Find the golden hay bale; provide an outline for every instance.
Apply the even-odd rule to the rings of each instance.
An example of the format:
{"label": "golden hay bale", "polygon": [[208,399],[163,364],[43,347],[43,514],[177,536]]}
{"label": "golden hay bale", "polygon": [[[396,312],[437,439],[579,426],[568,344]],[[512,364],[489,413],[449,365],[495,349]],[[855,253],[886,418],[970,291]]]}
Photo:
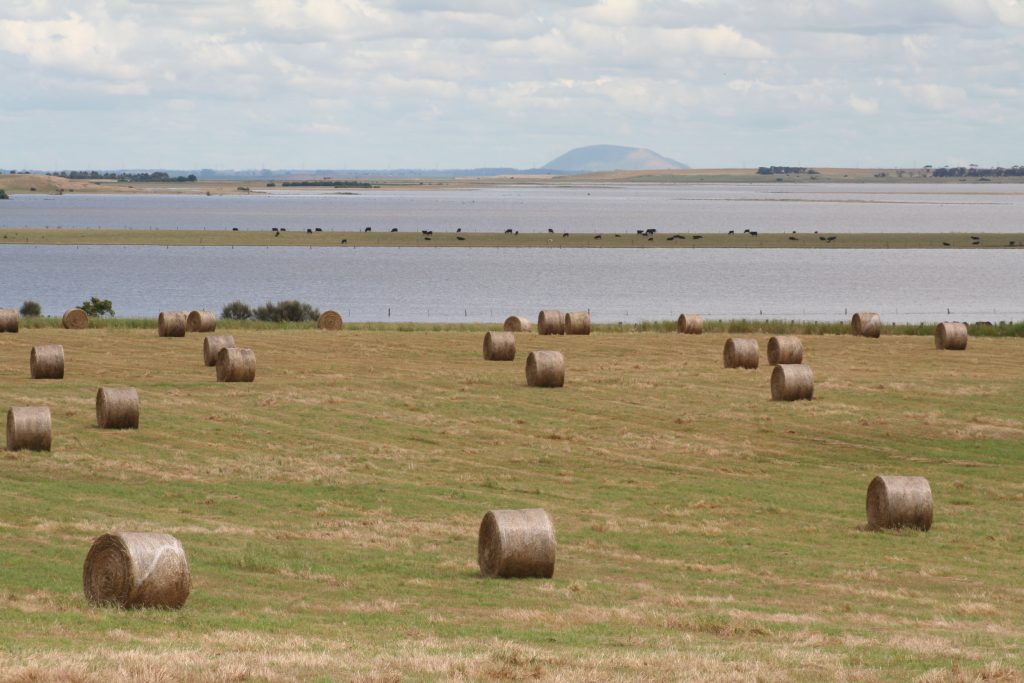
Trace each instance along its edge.
{"label": "golden hay bale", "polygon": [[954,322],[944,322],[937,325],[934,336],[936,349],[945,350],[966,350],[968,339],[968,331],[967,327],[964,323]]}
{"label": "golden hay bale", "polygon": [[480,525],[478,540],[478,561],[482,575],[486,577],[515,578],[552,578],[554,570],[556,542],[553,525],[549,516],[543,509],[521,509],[517,510],[491,510],[486,513]]}
{"label": "golden hay bale", "polygon": [[19,330],[20,316],[17,310],[12,308],[0,308],[0,333],[17,333]]}
{"label": "golden hay bale", "polygon": [[235,341],[232,335],[216,335],[212,336],[208,336],[204,338],[203,351],[204,362],[206,366],[215,366],[217,362],[217,357],[221,348],[230,348],[235,347]]}
{"label": "golden hay bale", "polygon": [[86,329],[89,325],[89,318],[86,312],[80,308],[71,308],[64,312],[62,319],[62,324],[65,329]]}
{"label": "golden hay bale", "polygon": [[329,331],[340,331],[343,327],[343,320],[341,315],[337,312],[333,310],[327,310],[320,315],[318,319],[318,329]]}
{"label": "golden hay bale", "polygon": [[186,323],[186,328],[187,332],[212,332],[216,330],[217,322],[216,316],[212,312],[203,310],[194,310],[187,314]]}
{"label": "golden hay bale", "polygon": [[187,312],[175,311],[173,312],[161,312],[158,317],[158,336],[163,337],[184,337],[187,329]]}
{"label": "golden hay bale", "polygon": [[757,369],[759,365],[759,346],[756,339],[728,338],[725,344],[723,352],[723,362],[725,368]]}
{"label": "golden hay bale", "polygon": [[574,312],[566,313],[564,317],[564,333],[568,335],[589,335],[591,332],[591,318],[590,313],[586,311]]}
{"label": "golden hay bale", "polygon": [[700,335],[703,331],[703,320],[701,316],[693,314],[681,314],[677,321],[677,332],[683,334],[691,334]]}
{"label": "golden hay bale", "polygon": [[218,353],[216,367],[217,382],[254,382],[256,371],[256,358],[252,349],[232,347],[230,348],[222,348]]}
{"label": "golden hay bale", "polygon": [[526,318],[518,316],[509,316],[504,322],[503,328],[505,331],[518,332],[532,332],[532,323]]}
{"label": "golden hay bale", "polygon": [[789,364],[802,364],[804,352],[802,342],[798,337],[790,335],[783,335],[769,338],[767,357],[770,365]]}
{"label": "golden hay bale", "polygon": [[102,535],[93,542],[85,560],[83,570],[83,587],[86,598],[91,605],[130,608],[156,607],[174,609],[182,608],[188,597],[191,587],[191,577],[186,555],[180,542],[170,534],[135,532],[123,532]]}
{"label": "golden hay bale", "polygon": [[851,323],[854,335],[875,338],[880,337],[881,331],[881,323],[880,314],[873,312],[858,312],[853,315]]}
{"label": "golden hay bale", "polygon": [[65,363],[63,345],[39,345],[33,347],[30,354],[30,371],[32,379],[63,379]]}
{"label": "golden hay bale", "polygon": [[47,451],[51,450],[52,434],[51,416],[49,407],[40,406],[38,407],[11,407],[7,415],[6,438],[7,450],[13,451],[20,450],[32,450]]}
{"label": "golden hay bale", "polygon": [[928,480],[918,476],[903,476],[881,475],[876,477],[870,482],[867,493],[866,506],[869,529],[876,530],[886,528],[912,527],[926,532],[930,529],[933,517],[933,503],[932,494]]}
{"label": "golden hay bale", "polygon": [[136,389],[132,387],[101,387],[98,391],[96,397],[96,407],[97,423],[100,428],[113,429],[139,429],[140,403],[138,394]]}
{"label": "golden hay bale", "polygon": [[483,346],[484,359],[494,361],[514,361],[516,351],[515,344],[515,335],[511,332],[487,332],[484,337]]}
{"label": "golden hay bale", "polygon": [[814,377],[811,369],[808,365],[792,364],[781,364],[775,366],[771,378],[771,386],[772,400],[784,401],[805,400],[811,400],[813,396]]}
{"label": "golden hay bale", "polygon": [[564,334],[564,318],[559,310],[541,310],[538,317],[537,333],[541,335],[560,335]]}
{"label": "golden hay bale", "polygon": [[526,374],[528,386],[543,387],[562,387],[564,383],[564,357],[562,353],[557,351],[541,350],[531,352],[528,357],[526,367]]}

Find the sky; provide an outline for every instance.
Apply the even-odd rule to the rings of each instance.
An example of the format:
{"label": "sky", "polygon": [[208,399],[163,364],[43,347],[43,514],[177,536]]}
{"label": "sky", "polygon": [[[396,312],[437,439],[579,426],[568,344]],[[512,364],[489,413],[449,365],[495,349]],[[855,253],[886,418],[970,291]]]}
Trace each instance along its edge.
{"label": "sky", "polygon": [[69,169],[425,168],[538,167],[575,146],[613,144],[645,147],[695,167],[828,166],[1016,165],[1024,163],[1024,0],[574,0],[539,2],[524,0],[1,0],[0,5],[0,168]]}

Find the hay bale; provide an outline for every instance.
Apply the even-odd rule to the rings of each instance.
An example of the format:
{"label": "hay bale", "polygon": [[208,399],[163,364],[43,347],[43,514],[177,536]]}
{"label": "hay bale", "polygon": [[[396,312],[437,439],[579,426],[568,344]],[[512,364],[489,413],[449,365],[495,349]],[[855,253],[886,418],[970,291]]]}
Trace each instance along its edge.
{"label": "hay bale", "polygon": [[222,348],[230,348],[235,347],[235,341],[232,335],[215,335],[213,336],[208,336],[204,338],[203,350],[204,364],[211,367],[216,365],[219,352]]}
{"label": "hay bale", "polygon": [[723,352],[723,362],[725,368],[757,369],[759,365],[759,346],[756,339],[728,338],[725,344]]}
{"label": "hay bale", "polygon": [[484,337],[483,348],[484,359],[492,361],[513,361],[516,353],[514,332],[487,332]]}
{"label": "hay bale", "polygon": [[101,387],[98,391],[96,397],[96,407],[97,423],[100,428],[109,429],[139,429],[140,403],[138,394],[136,389],[132,387]]}
{"label": "hay bale", "polygon": [[528,386],[543,387],[562,387],[564,383],[564,357],[562,352],[546,350],[532,351],[528,357],[526,367],[526,374]]}
{"label": "hay bale", "polygon": [[928,531],[931,527],[933,516],[933,500],[929,482],[925,477],[881,475],[875,477],[869,484],[866,501],[868,528],[872,530],[907,527]]}
{"label": "hay bale", "polygon": [[701,316],[693,314],[681,314],[677,321],[677,332],[681,334],[691,334],[700,335],[703,331],[703,320]]}
{"label": "hay bale", "polygon": [[341,315],[337,312],[333,310],[327,310],[320,315],[318,319],[318,329],[329,331],[340,331],[343,327],[343,320]]}
{"label": "hay bale", "polygon": [[851,324],[854,336],[862,336],[872,338],[876,338],[880,337],[882,324],[881,323],[880,314],[873,312],[858,312],[853,315]]}
{"label": "hay bale", "polygon": [[254,382],[256,371],[256,358],[252,349],[232,347],[230,348],[222,348],[218,353],[216,367],[217,382]]}
{"label": "hay bale", "polygon": [[564,318],[560,311],[554,310],[541,310],[538,317],[537,333],[541,335],[560,335],[564,334]]}
{"label": "hay bale", "polygon": [[526,318],[518,316],[509,316],[504,322],[503,328],[505,331],[516,332],[532,332],[532,323]]}
{"label": "hay bale", "polygon": [[212,332],[216,330],[217,322],[216,316],[212,312],[203,310],[194,310],[187,314],[186,323],[186,328],[187,332]]}
{"label": "hay bale", "polygon": [[798,337],[790,335],[783,335],[769,338],[767,357],[770,365],[791,364],[801,364],[803,361],[803,354],[804,352],[802,342]]}
{"label": "hay bale", "polygon": [[491,510],[486,513],[480,525],[478,540],[478,561],[482,575],[486,577],[515,578],[552,578],[554,570],[556,542],[553,525],[550,518],[543,509],[521,509],[517,510]]}
{"label": "hay bale", "polygon": [[158,336],[163,337],[184,337],[187,329],[187,313],[179,311],[166,311],[160,313],[158,317]]}
{"label": "hay bale", "polygon": [[805,400],[811,400],[813,396],[814,377],[811,369],[808,365],[794,364],[781,364],[775,366],[771,378],[771,386],[772,400],[784,401]]}
{"label": "hay bale", "polygon": [[89,325],[89,318],[86,312],[80,308],[71,308],[64,312],[62,319],[62,324],[65,329],[86,329]]}
{"label": "hay bale", "polygon": [[586,311],[574,312],[566,313],[564,317],[564,333],[568,335],[589,335],[591,332],[591,318],[590,313]]}
{"label": "hay bale", "polygon": [[11,407],[7,414],[6,437],[7,450],[13,451],[22,450],[30,450],[47,451],[51,450],[52,434],[52,427],[50,409],[44,406],[36,407]]}
{"label": "hay bale", "polygon": [[12,308],[0,308],[0,333],[17,333],[19,330],[20,316],[17,310]]}
{"label": "hay bale", "polygon": [[63,379],[65,364],[63,345],[39,345],[33,347],[30,354],[30,371],[32,379]]}
{"label": "hay bale", "polygon": [[968,339],[968,329],[966,324],[958,322],[944,322],[937,325],[934,336],[936,349],[943,350],[966,350]]}
{"label": "hay bale", "polygon": [[102,535],[93,542],[85,560],[83,570],[83,585],[85,596],[89,603],[96,606],[115,606],[123,608],[156,607],[174,609],[182,608],[188,597],[191,587],[191,577],[186,555],[180,542],[170,534],[135,532],[123,532]]}

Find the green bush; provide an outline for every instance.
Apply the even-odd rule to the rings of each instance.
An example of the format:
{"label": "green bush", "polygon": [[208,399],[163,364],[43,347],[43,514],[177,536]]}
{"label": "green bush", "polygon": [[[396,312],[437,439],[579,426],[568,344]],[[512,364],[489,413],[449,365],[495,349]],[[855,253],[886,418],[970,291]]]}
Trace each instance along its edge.
{"label": "green bush", "polygon": [[232,320],[247,320],[253,318],[253,311],[248,305],[239,300],[236,300],[224,306],[221,316],[222,318]]}
{"label": "green bush", "polygon": [[88,316],[93,317],[114,316],[115,312],[112,308],[112,303],[110,300],[100,299],[94,296],[88,301],[84,301],[80,307]]}
{"label": "green bush", "polygon": [[274,303],[268,302],[264,305],[257,307],[253,313],[257,320],[273,322],[304,322],[318,319],[320,314],[319,310],[306,303],[293,300],[287,300]]}
{"label": "green bush", "polygon": [[9,199],[9,195],[7,193],[4,189],[0,189],[0,200],[2,200]]}
{"label": "green bush", "polygon": [[26,300],[22,305],[19,312],[21,316],[28,317],[37,317],[41,315],[41,308],[40,304],[32,300]]}

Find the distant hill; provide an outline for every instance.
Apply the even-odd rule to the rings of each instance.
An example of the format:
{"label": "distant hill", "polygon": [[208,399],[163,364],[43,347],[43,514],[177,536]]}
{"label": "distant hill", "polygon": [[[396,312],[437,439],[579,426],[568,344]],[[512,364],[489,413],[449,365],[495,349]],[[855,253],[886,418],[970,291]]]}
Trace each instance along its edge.
{"label": "distant hill", "polygon": [[586,173],[625,170],[687,169],[687,165],[660,155],[648,149],[613,145],[593,145],[574,149],[558,157],[542,167],[542,170],[559,171],[573,173]]}

